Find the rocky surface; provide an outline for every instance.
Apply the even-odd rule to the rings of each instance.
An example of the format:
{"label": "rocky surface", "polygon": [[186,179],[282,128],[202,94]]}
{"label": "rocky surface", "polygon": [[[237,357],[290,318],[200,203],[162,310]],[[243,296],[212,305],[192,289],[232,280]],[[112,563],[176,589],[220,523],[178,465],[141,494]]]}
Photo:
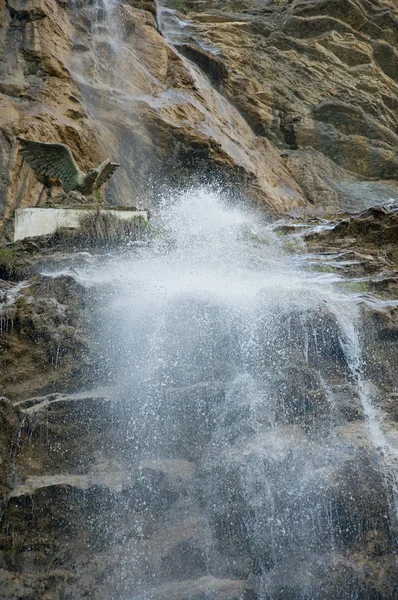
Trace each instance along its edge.
{"label": "rocky surface", "polygon": [[40,3],[4,3],[1,9],[3,55],[0,60],[1,148],[2,181],[0,214],[4,233],[9,240],[12,236],[12,218],[15,208],[40,204],[46,201],[47,192],[18,154],[17,134],[40,141],[59,141],[69,145],[81,168],[87,170],[109,156],[122,163],[108,190],[108,201],[119,204],[150,204],[160,185],[171,182],[180,187],[182,183],[202,181],[212,175],[227,185],[246,188],[275,211],[306,204],[298,185],[289,175],[273,145],[264,138],[257,137],[245,120],[209,83],[200,71],[186,62],[165,40],[157,29],[154,2],[130,2],[98,10],[91,3],[80,5],[44,0]]}
{"label": "rocky surface", "polygon": [[387,298],[393,298],[397,292],[396,268],[398,257],[396,245],[398,221],[398,207],[396,202],[391,204],[374,207],[354,216],[347,216],[330,222],[325,230],[309,232],[304,236],[309,247],[319,252],[326,250],[330,257],[337,254],[341,261],[345,261],[343,272],[363,284],[364,290],[376,291]]}
{"label": "rocky surface", "polygon": [[[2,526],[0,537],[0,596],[17,600],[76,598],[108,599],[252,600],[261,597],[261,572],[267,572],[267,588],[273,599],[297,598],[310,588],[312,600],[332,600],[354,590],[360,598],[389,600],[397,596],[396,565],[389,497],[376,448],[370,442],[364,423],[364,410],[340,344],[337,317],[321,306],[316,313],[297,312],[287,316],[280,313],[274,341],[276,378],[272,379],[272,429],[267,426],[268,413],[255,424],[244,399],[227,397],[224,376],[228,370],[228,352],[211,366],[215,372],[197,370],[203,380],[189,384],[184,379],[166,390],[159,411],[160,435],[167,430],[167,452],[158,451],[154,438],[144,443],[153,448],[153,458],[137,459],[137,440],[128,405],[104,376],[104,387],[97,387],[101,372],[96,343],[87,334],[96,297],[69,275],[33,276],[31,270],[61,259],[62,249],[49,249],[46,237],[34,242],[39,248],[37,254],[27,252],[32,241],[10,245],[21,262],[20,272],[3,283],[2,392],[8,397],[1,400],[2,435],[0,471]],[[394,261],[395,204],[326,222],[299,223],[293,220],[278,225],[283,240],[304,238],[311,267],[338,269],[362,300],[366,326],[363,337],[367,379],[388,422],[387,427],[391,440],[396,439],[397,401],[396,307],[387,303],[395,287],[372,288],[372,280],[379,280],[386,261]],[[286,520],[286,534],[273,541],[270,496],[256,497],[254,483],[265,474],[272,478],[279,519]],[[291,544],[288,526],[292,513],[301,525],[298,541],[305,550],[293,568],[280,560]],[[305,462],[308,476],[297,488],[294,472]],[[308,528],[306,512],[310,504],[317,533]],[[365,272],[370,289],[356,289]],[[79,253],[70,255],[64,250],[63,261],[79,260]],[[329,458],[323,457],[326,439]],[[332,555],[329,544],[331,534],[334,542]]]}
{"label": "rocky surface", "polygon": [[197,0],[168,3],[185,11],[189,20],[188,35],[178,38],[180,51],[200,66],[216,86],[244,116],[258,136],[264,136],[281,149],[285,166],[300,185],[312,209],[335,210],[340,207],[366,207],[365,184],[370,181],[375,195],[385,198],[396,195],[397,102],[398,98],[397,75],[391,65],[395,63],[398,5],[394,2],[359,0],[317,0],[218,2]]}
{"label": "rocky surface", "polygon": [[397,264],[398,260],[396,244],[398,229],[398,209],[396,201],[386,205],[374,207],[356,215],[348,215],[328,223],[326,227],[316,225],[304,234],[308,248],[317,253],[309,259],[311,265],[322,270],[334,271],[343,277],[342,284],[356,294],[363,310],[365,325],[362,332],[364,349],[366,357],[366,376],[375,383],[383,381],[383,392],[379,398],[379,402],[395,422],[396,406],[396,391],[398,384],[396,367],[398,356],[398,312],[396,299],[398,288]]}
{"label": "rocky surface", "polygon": [[42,204],[55,191],[44,188],[18,154],[17,134],[43,141],[60,141],[69,144],[82,169],[87,169],[109,156],[123,165],[109,185],[106,198],[112,203],[150,205],[165,184],[179,185],[217,179],[226,187],[244,191],[275,214],[305,208],[311,212],[365,207],[376,194],[384,199],[396,193],[398,89],[394,64],[398,7],[392,2],[309,0],[228,3],[185,1],[169,2],[170,8],[159,10],[153,1],[135,1],[97,10],[89,2],[78,5],[52,1],[3,3],[1,10],[3,52],[0,65],[1,139],[1,213],[4,236],[12,238],[12,216],[16,207]]}
{"label": "rocky surface", "polygon": [[[304,223],[292,220],[277,227],[291,243],[287,243],[287,247],[297,247],[297,239],[303,239],[308,252],[305,259],[310,268],[329,273],[335,273],[339,280],[338,285],[357,299],[363,313],[363,325],[361,334],[365,363],[365,377],[375,386],[373,390],[377,403],[385,413],[392,439],[396,438],[395,427],[397,415],[397,397],[396,392],[398,385],[396,365],[398,360],[398,310],[397,306],[398,278],[397,268],[398,258],[396,244],[398,229],[398,208],[396,202],[392,201],[387,204],[373,207],[354,215],[348,214],[330,221],[323,220]],[[348,409],[355,410],[351,398]]]}
{"label": "rocky surface", "polygon": [[[272,382],[272,427],[248,411],[244,398],[226,399],[225,378],[230,367],[227,346],[209,370],[196,361],[196,381],[182,380],[164,390],[158,416],[169,437],[167,448],[142,461],[137,455],[135,421],[109,381],[102,341],[89,336],[98,293],[77,283],[73,266],[94,263],[90,247],[70,248],[60,236],[28,240],[0,248],[0,596],[12,600],[98,599],[251,600],[261,597],[263,573],[273,600],[309,597],[313,600],[391,600],[398,598],[395,530],[392,502],[379,461],[380,449],[369,442],[360,392],[341,346],[337,317],[326,309],[274,316],[278,335],[273,339],[275,376]],[[163,183],[179,185],[215,179],[231,190],[245,191],[274,214],[332,212],[331,219],[285,219],[274,226],[286,249],[297,251],[309,268],[336,275],[336,285],[353,294],[362,307],[363,325],[360,330],[366,391],[381,413],[390,448],[397,448],[398,395],[397,206],[385,201],[397,194],[396,166],[398,86],[395,65],[398,8],[396,2],[358,0],[168,1],[168,9],[158,13],[153,1],[117,3],[114,14],[89,4],[10,0],[1,7],[0,34],[5,51],[0,57],[0,204],[4,237],[11,237],[13,209],[47,202],[45,189],[18,156],[15,135],[67,142],[85,169],[109,156],[122,162],[120,174],[107,188],[107,201],[148,205]],[[287,527],[295,514],[301,554],[294,565],[280,561],[292,542]],[[269,477],[275,482],[272,496],[256,496],[256,480]],[[285,533],[275,540],[270,513],[286,524]],[[304,463],[309,476],[298,485],[295,473]],[[311,505],[315,532],[309,526],[305,510]],[[55,277],[38,273],[55,269],[64,273]],[[108,247],[95,260],[109,260]],[[267,348],[263,347],[262,367],[267,368]],[[145,444],[158,448],[159,440],[148,438]],[[326,439],[331,465],[323,454]]]}
{"label": "rocky surface", "polygon": [[28,393],[57,389],[61,383],[62,389],[73,389],[79,387],[86,376],[84,356],[88,354],[88,342],[84,333],[84,307],[87,293],[71,276],[62,275],[56,278],[42,276],[12,287],[6,298],[5,305],[1,314],[1,371],[0,386],[3,394],[11,398],[24,398]]}

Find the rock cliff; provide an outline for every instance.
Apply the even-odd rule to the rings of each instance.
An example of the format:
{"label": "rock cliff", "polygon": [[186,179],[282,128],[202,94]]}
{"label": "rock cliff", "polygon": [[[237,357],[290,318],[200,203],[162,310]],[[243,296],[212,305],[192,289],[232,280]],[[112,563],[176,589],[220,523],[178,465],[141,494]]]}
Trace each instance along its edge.
{"label": "rock cliff", "polygon": [[[180,40],[180,50],[205,70],[218,88],[244,116],[257,135],[267,137],[281,150],[285,166],[301,187],[310,204],[328,210],[343,206],[353,208],[363,203],[363,182],[371,180],[377,195],[396,194],[397,100],[397,78],[392,66],[395,62],[398,6],[395,2],[373,2],[358,0],[309,0],[277,1],[261,2],[179,2],[173,4],[189,7],[190,38]],[[203,41],[201,49],[197,47],[197,36]],[[213,52],[202,49],[207,45]]]}
{"label": "rock cliff", "polygon": [[44,203],[47,192],[18,155],[17,134],[43,141],[57,140],[68,144],[84,170],[110,156],[123,165],[108,189],[108,201],[124,204],[151,203],[164,183],[177,185],[212,178],[236,190],[242,189],[271,212],[280,214],[305,207],[310,211],[330,211],[342,207],[364,207],[364,187],[385,199],[395,193],[398,89],[394,66],[398,7],[392,2],[370,2],[366,0],[267,2],[169,2],[170,8],[159,8],[152,2],[132,1],[120,4],[67,3],[54,0],[25,2],[13,1],[2,3],[0,19],[3,51],[0,58],[1,207],[2,226],[9,240],[12,236],[10,220],[16,207]]}
{"label": "rock cliff", "polygon": [[[337,318],[322,301],[313,310],[259,315],[266,334],[271,320],[273,356],[268,354],[268,335],[258,336],[262,372],[267,372],[269,362],[276,377],[270,381],[272,403],[262,415],[247,406],[247,395],[235,399],[225,384],[234,361],[233,341],[238,331],[223,330],[220,343],[216,307],[195,299],[198,319],[192,318],[187,297],[181,304],[187,315],[181,319],[176,305],[169,307],[172,331],[185,330],[189,318],[191,339],[201,339],[195,358],[171,344],[155,357],[163,369],[169,360],[174,383],[162,386],[161,402],[156,407],[157,436],[144,402],[131,409],[131,387],[118,388],[119,373],[130,373],[132,355],[125,354],[124,333],[116,328],[119,348],[113,357],[109,327],[120,327],[117,315],[107,315],[109,296],[120,296],[106,281],[87,287],[76,282],[77,269],[116,262],[108,248],[91,255],[85,246],[72,250],[48,237],[11,244],[14,255],[0,256],[2,313],[0,323],[1,381],[0,508],[0,596],[13,600],[77,598],[153,600],[255,600],[262,598],[260,574],[266,572],[271,599],[299,598],[308,591],[310,600],[350,598],[389,600],[397,597],[394,506],[380,461],[380,449],[369,441],[363,403],[342,347]],[[391,440],[397,440],[397,307],[391,297],[395,292],[397,207],[391,204],[329,221],[299,222],[288,220],[274,224],[286,249],[304,238],[308,254],[301,254],[313,270],[343,273],[362,305],[364,327],[360,328],[365,364],[366,384],[384,416],[384,426]],[[280,528],[281,538],[274,539],[272,514],[299,522],[314,497],[310,522],[297,530],[302,551],[297,553],[294,570],[273,555],[289,550],[290,532]],[[272,481],[272,496],[255,494],[264,475]],[[141,460],[142,445],[157,457]],[[53,276],[38,273],[66,270],[70,273]],[[132,246],[123,248],[124,256],[138,252]],[[307,477],[296,479],[302,462]],[[167,448],[162,448],[161,433],[167,433]],[[213,325],[203,334],[204,318]],[[277,508],[270,503],[270,497],[277,497]],[[111,325],[98,326],[104,317]],[[266,425],[271,413],[273,427]]]}
{"label": "rock cliff", "polygon": [[3,3],[1,16],[3,52],[1,58],[1,158],[2,162],[1,215],[7,237],[13,236],[7,226],[16,207],[40,204],[46,200],[45,190],[18,155],[17,134],[41,141],[59,141],[68,144],[83,169],[87,169],[109,156],[121,162],[122,166],[109,189],[109,200],[121,204],[149,203],[162,184],[200,181],[212,174],[224,183],[251,189],[255,197],[266,201],[272,210],[284,210],[305,203],[298,186],[288,174],[275,148],[264,138],[258,137],[237,110],[210,86],[205,76],[181,57],[164,39],[157,28],[154,2],[132,2],[101,8],[89,3],[83,6],[50,0],[41,2]]}
{"label": "rock cliff", "polygon": [[[12,600],[120,599],[149,600],[255,600],[263,597],[261,574],[266,572],[273,600],[392,600],[398,598],[394,512],[390,476],[380,470],[380,447],[372,446],[366,433],[364,407],[342,348],[336,317],[322,305],[312,314],[296,311],[275,336],[274,420],[271,430],[254,430],[255,405],[248,412],[226,400],[225,374],[233,361],[227,341],[237,332],[227,331],[215,351],[213,339],[201,338],[201,353],[193,368],[199,380],[169,385],[159,409],[160,421],[170,428],[171,448],[152,459],[137,460],[136,422],[115,397],[110,360],[103,351],[104,339],[93,334],[93,314],[113,292],[110,285],[82,286],[74,268],[95,267],[116,259],[113,248],[77,247],[53,235],[0,247],[0,596]],[[383,425],[395,448],[397,441],[398,339],[397,206],[388,199],[397,195],[398,97],[397,67],[398,9],[397,0],[169,0],[161,7],[152,0],[96,3],[53,0],[8,0],[0,5],[0,211],[2,240],[11,240],[13,215],[16,207],[42,205],[61,190],[47,190],[18,155],[16,136],[67,143],[84,170],[109,157],[122,164],[106,191],[108,203],[155,205],[165,188],[214,182],[235,198],[244,196],[278,218],[271,232],[286,251],[297,253],[310,270],[338,274],[362,307],[360,330],[367,392],[384,416]],[[312,497],[322,498],[319,532],[309,540],[306,528],[297,542],[320,558],[284,564],[272,555],[268,515],[277,509],[282,517],[298,513]],[[251,466],[249,486],[255,488],[260,466],[275,483],[276,508],[263,496],[258,504],[248,502],[241,478],[244,460]],[[322,473],[317,485],[309,478],[296,495],[294,469],[302,463]],[[323,435],[328,436],[334,468],[329,472],[323,463]],[[273,543],[282,554],[290,544],[289,531]],[[259,336],[262,369],[266,369],[267,340]],[[213,441],[218,426],[228,443],[220,447]],[[286,472],[292,476],[291,498],[284,496]],[[203,354],[215,352],[210,367],[202,365]],[[131,242],[122,251],[134,255],[140,248]],[[204,310],[197,329],[214,317]],[[327,536],[335,531],[331,550]],[[176,315],[173,328],[183,327]]]}

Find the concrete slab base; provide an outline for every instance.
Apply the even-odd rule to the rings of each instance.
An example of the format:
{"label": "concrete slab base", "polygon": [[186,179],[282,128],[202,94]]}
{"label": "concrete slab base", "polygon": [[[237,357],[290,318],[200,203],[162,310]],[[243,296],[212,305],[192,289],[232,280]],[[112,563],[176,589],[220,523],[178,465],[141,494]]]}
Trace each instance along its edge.
{"label": "concrete slab base", "polygon": [[[77,228],[81,219],[84,215],[97,212],[97,209],[89,209],[82,207],[82,209],[66,208],[42,208],[34,207],[30,208],[17,209],[15,213],[15,218],[14,241],[20,240],[25,238],[54,233],[57,229],[62,227],[71,228]],[[111,214],[122,220],[129,220],[135,218],[140,217],[148,221],[148,210],[127,209],[129,208],[122,208],[102,209],[98,212]]]}

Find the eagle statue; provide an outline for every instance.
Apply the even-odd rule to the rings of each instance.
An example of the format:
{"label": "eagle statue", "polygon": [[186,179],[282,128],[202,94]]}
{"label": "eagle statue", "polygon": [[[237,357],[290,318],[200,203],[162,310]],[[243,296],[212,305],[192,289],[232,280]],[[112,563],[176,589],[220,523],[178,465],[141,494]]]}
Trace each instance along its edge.
{"label": "eagle statue", "polygon": [[32,168],[37,176],[46,180],[50,178],[58,178],[61,182],[62,187],[66,193],[74,191],[78,191],[85,196],[90,196],[94,191],[98,190],[120,165],[107,160],[100,164],[97,168],[89,170],[87,174],[80,170],[74,159],[70,149],[67,145],[59,143],[48,143],[38,142],[17,137],[22,147],[20,151],[25,159]]}

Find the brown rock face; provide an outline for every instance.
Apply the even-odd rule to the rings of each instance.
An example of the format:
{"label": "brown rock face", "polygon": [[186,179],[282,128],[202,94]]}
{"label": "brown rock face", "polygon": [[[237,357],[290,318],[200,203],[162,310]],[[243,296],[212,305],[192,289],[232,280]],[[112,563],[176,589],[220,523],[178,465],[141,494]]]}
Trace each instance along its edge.
{"label": "brown rock face", "polygon": [[21,420],[17,411],[13,407],[11,402],[3,396],[0,400],[0,422],[2,434],[0,445],[0,520],[3,519],[5,506],[12,488],[13,470],[14,466],[13,462],[18,444],[18,434],[21,429]]}
{"label": "brown rock face", "polygon": [[[395,180],[396,168],[398,91],[394,69],[397,8],[392,3],[355,1],[246,2],[242,10],[232,3],[202,2],[174,2],[179,10],[189,11],[189,20],[167,8],[157,13],[154,2],[133,2],[97,9],[86,2],[78,7],[51,0],[47,2],[11,2],[1,6],[3,52],[0,63],[1,203],[2,226],[8,238],[12,238],[11,221],[14,208],[45,202],[47,191],[17,154],[16,134],[44,141],[56,140],[69,144],[82,169],[88,169],[109,156],[123,165],[107,188],[108,201],[126,204],[151,203],[163,186],[216,181],[234,189],[243,190],[275,214],[307,206],[310,211],[365,205],[361,188],[354,185],[360,180]],[[373,195],[394,194],[397,185],[392,181],[386,184],[374,184]],[[178,52],[160,34],[156,23],[161,25],[165,37],[176,44]]]}
{"label": "brown rock face", "polygon": [[[1,383],[11,400],[1,399],[0,490],[2,497],[0,539],[0,597],[30,600],[72,598],[151,600],[258,600],[264,585],[271,600],[308,596],[312,600],[350,598],[351,591],[364,600],[389,600],[397,596],[393,499],[379,451],[367,431],[363,399],[340,340],[342,330],[338,316],[323,302],[285,312],[277,306],[259,315],[257,342],[245,367],[260,372],[266,386],[257,407],[247,406],[254,390],[230,385],[237,359],[234,341],[239,335],[220,306],[209,307],[206,300],[183,298],[183,319],[175,306],[164,316],[169,343],[157,349],[155,359],[162,367],[162,383],[172,374],[172,385],[162,385],[160,397],[147,401],[147,389],[141,397],[132,382],[119,385],[107,371],[126,351],[119,313],[115,317],[106,297],[120,295],[107,284],[89,293],[69,275],[35,278],[29,282],[4,281],[3,317]],[[387,433],[395,435],[397,418],[396,311],[369,311],[364,339],[367,378],[377,391],[378,403],[388,417]],[[378,207],[355,216],[336,220],[334,229],[305,235],[311,250],[336,253],[336,244],[353,239],[343,233],[347,227],[361,245],[356,258],[373,263],[372,246],[379,235],[396,227],[395,208]],[[95,308],[97,298],[103,308],[96,318],[109,320],[120,348],[116,358],[106,335],[87,337],[89,313]],[[33,246],[35,240],[11,245],[22,253],[17,279],[34,266]],[[142,369],[147,369],[145,344],[118,364],[116,380],[143,355]],[[98,270],[109,257],[84,257]],[[187,352],[186,335],[174,337],[176,331],[185,331],[189,315],[190,333]],[[198,352],[192,361],[192,342],[200,331]],[[40,259],[56,264],[58,249]],[[26,265],[22,259],[30,246],[32,260]],[[183,348],[179,360],[173,341]],[[64,254],[62,265],[71,263],[72,257]]]}
{"label": "brown rock face", "polygon": [[[362,308],[355,323],[342,309],[338,285],[305,304],[312,290],[310,272],[299,290],[282,287],[265,287],[258,314],[216,305],[205,295],[191,298],[188,292],[167,308],[153,331],[151,317],[126,324],[123,317],[144,290],[133,278],[125,305],[123,287],[107,282],[84,288],[73,267],[118,269],[118,257],[109,248],[55,245],[56,236],[12,244],[0,250],[0,597],[12,600],[260,600],[394,600],[398,598],[396,488],[398,400],[398,351],[397,262],[398,208],[393,203],[325,221],[299,223],[309,267],[343,274]],[[229,191],[244,193],[272,213],[358,209],[397,195],[397,1],[382,0],[171,0],[158,12],[153,0],[110,4],[66,3],[55,0],[10,0],[0,6],[0,167],[0,213],[4,236],[11,238],[13,208],[46,202],[46,192],[17,154],[16,135],[68,143],[84,170],[109,157],[123,164],[107,189],[107,201],[150,205],[167,187],[216,181]],[[262,276],[267,274],[268,247],[278,242],[268,226],[266,243],[252,230],[240,231],[252,268],[259,256]],[[279,226],[286,247],[297,245],[297,222]],[[133,243],[123,249],[123,260],[140,259],[147,250]],[[386,441],[368,431],[371,410]],[[42,266],[64,273],[55,277],[39,275]],[[173,244],[166,240],[168,256],[173,259]]]}
{"label": "brown rock face", "polygon": [[[370,2],[366,0],[295,0],[278,2],[271,0],[266,2],[247,1],[241,5],[231,2],[169,2],[192,11],[188,15],[191,23],[190,38],[186,38],[181,51],[198,64],[226,97],[240,110],[257,135],[266,137],[284,150],[287,168],[300,185],[309,201],[330,210],[350,202],[361,202],[360,189],[343,190],[335,185],[370,178],[376,180],[397,179],[397,118],[398,94],[395,52],[398,8],[395,2]],[[198,45],[216,50],[217,56],[200,49]],[[383,187],[375,188],[375,196],[383,194]],[[390,184],[396,192],[396,182]]]}
{"label": "brown rock face", "polygon": [[398,287],[397,265],[398,257],[396,242],[398,231],[398,207],[396,202],[383,206],[376,206],[356,215],[345,216],[332,222],[329,229],[322,231],[310,231],[305,236],[308,247],[319,254],[319,261],[325,266],[329,260],[341,261],[340,273],[346,277],[349,283],[363,298],[363,309],[366,320],[366,326],[363,332],[367,376],[375,383],[382,381],[385,388],[380,402],[395,422],[396,408],[396,390],[398,383],[396,366],[398,359],[397,347],[398,333],[398,313],[396,302]]}
{"label": "brown rock face", "polygon": [[11,237],[11,225],[6,229],[16,207],[40,204],[46,200],[45,189],[18,155],[17,134],[40,141],[58,141],[68,144],[82,169],[88,169],[109,156],[122,164],[108,190],[108,200],[123,204],[150,203],[161,184],[201,183],[212,176],[226,185],[243,188],[273,211],[283,211],[306,204],[299,187],[289,175],[274,147],[264,138],[258,137],[247,122],[231,104],[210,86],[205,76],[194,66],[186,62],[162,37],[156,26],[154,2],[133,2],[97,9],[89,3],[77,6],[51,0],[47,2],[15,2],[2,5],[3,41],[4,52],[0,64],[0,119],[2,180],[0,214],[7,237]]}
{"label": "brown rock face", "polygon": [[[73,388],[78,387],[84,372],[84,356],[87,352],[87,341],[84,336],[82,326],[84,320],[81,312],[84,306],[84,290],[70,277],[62,276],[58,278],[41,278],[33,283],[27,283],[11,288],[6,306],[2,309],[0,347],[1,361],[0,388],[5,395],[12,398],[22,398],[34,391],[52,390],[54,385],[58,386],[60,379]],[[78,355],[83,362],[79,364]]]}

